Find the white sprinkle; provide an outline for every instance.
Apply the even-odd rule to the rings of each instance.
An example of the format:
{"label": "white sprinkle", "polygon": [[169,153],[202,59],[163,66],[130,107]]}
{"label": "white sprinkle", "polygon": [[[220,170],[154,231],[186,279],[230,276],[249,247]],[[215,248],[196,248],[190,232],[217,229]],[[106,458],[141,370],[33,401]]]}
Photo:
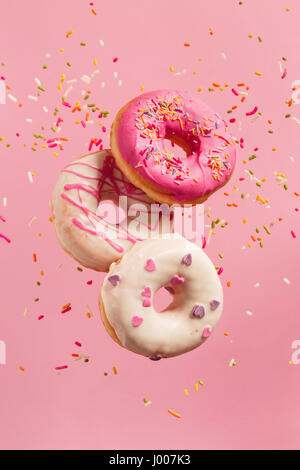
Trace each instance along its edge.
{"label": "white sprinkle", "polygon": [[181,72],[175,72],[175,74],[173,75],[177,76],[181,75]]}
{"label": "white sprinkle", "polygon": [[118,86],[121,86],[122,84],[122,80],[118,80]]}
{"label": "white sprinkle", "polygon": [[182,74],[185,74],[187,70],[185,69],[183,69],[182,72]]}
{"label": "white sprinkle", "polygon": [[225,53],[223,51],[221,54],[223,59],[226,60],[227,57]]}
{"label": "white sprinkle", "polygon": [[45,57],[50,58],[51,56],[51,54],[50,53],[47,53],[46,52]]}
{"label": "white sprinkle", "polygon": [[77,79],[69,79],[71,80],[67,80],[66,83],[68,84],[72,84],[77,82]]}
{"label": "white sprinkle", "polygon": [[8,99],[9,97],[12,101],[17,102],[17,100],[13,95],[9,94],[8,95]]}
{"label": "white sprinkle", "polygon": [[113,73],[114,78],[117,78],[118,77],[118,73],[116,71],[114,72]]}
{"label": "white sprinkle", "polygon": [[33,223],[37,220],[37,216],[35,216],[29,221],[28,226],[31,227]]}
{"label": "white sprinkle", "polygon": [[64,265],[61,264],[60,263],[57,267],[57,269],[59,269]]}
{"label": "white sprinkle", "polygon": [[287,278],[283,278],[283,280],[286,284],[290,284],[290,282]]}
{"label": "white sprinkle", "polygon": [[240,249],[245,250],[246,248],[246,246],[242,246],[242,248]]}
{"label": "white sprinkle", "polygon": [[246,314],[250,316],[251,316],[254,314],[250,311],[246,311]]}
{"label": "white sprinkle", "polygon": [[34,80],[37,85],[40,86],[41,86],[41,83],[39,79],[37,78],[34,79]]}
{"label": "white sprinkle", "polygon": [[38,98],[35,96],[30,95],[29,94],[28,99],[35,101],[38,101]]}
{"label": "white sprinkle", "polygon": [[44,105],[42,109],[46,112],[48,112],[48,108],[45,106]]}
{"label": "white sprinkle", "polygon": [[33,175],[31,171],[28,171],[28,178],[31,183],[33,183]]}
{"label": "white sprinkle", "polygon": [[3,197],[3,206],[6,207],[7,205],[7,198],[5,197]]}
{"label": "white sprinkle", "polygon": [[91,75],[92,79],[96,74],[100,73],[100,71],[101,70],[97,69],[93,71]]}
{"label": "white sprinkle", "polygon": [[29,123],[32,123],[32,119],[30,118],[26,118],[25,121]]}
{"label": "white sprinkle", "polygon": [[90,84],[91,80],[91,78],[89,76],[85,75],[84,74],[81,78],[82,81],[88,84]]}
{"label": "white sprinkle", "polygon": [[247,96],[250,94],[247,92],[243,91],[239,91],[240,96],[241,95],[245,95]]}
{"label": "white sprinkle", "polygon": [[101,87],[104,88],[105,86],[105,82],[101,82]]}
{"label": "white sprinkle", "polygon": [[28,313],[28,308],[26,307],[25,306],[24,315],[26,317]]}
{"label": "white sprinkle", "polygon": [[231,367],[236,365],[236,362],[234,358],[232,358],[229,364],[230,368]]}
{"label": "white sprinkle", "polygon": [[300,124],[300,120],[298,118],[294,117],[292,117],[292,121],[293,120],[298,124]]}
{"label": "white sprinkle", "polygon": [[99,42],[102,47],[104,46],[104,41],[100,39]]}
{"label": "white sprinkle", "polygon": [[290,160],[293,164],[295,161],[295,160],[293,156],[290,156]]}
{"label": "white sprinkle", "polygon": [[73,88],[73,86],[69,86],[71,87],[68,87],[63,96],[64,97],[65,97],[70,93]]}
{"label": "white sprinkle", "polygon": [[260,283],[256,283],[254,286],[254,288],[258,288],[260,285]]}
{"label": "white sprinkle", "polygon": [[282,76],[283,72],[281,61],[278,61],[278,62],[280,73]]}

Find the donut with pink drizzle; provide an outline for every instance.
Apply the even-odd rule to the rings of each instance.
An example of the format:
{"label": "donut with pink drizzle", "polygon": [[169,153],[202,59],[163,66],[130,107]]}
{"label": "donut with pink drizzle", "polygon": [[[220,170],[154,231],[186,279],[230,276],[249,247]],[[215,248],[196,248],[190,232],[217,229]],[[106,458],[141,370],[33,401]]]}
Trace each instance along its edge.
{"label": "donut with pink drizzle", "polygon": [[[110,336],[120,345],[129,350],[154,360],[180,355],[201,345],[211,334],[220,317],[222,311],[223,297],[222,287],[214,266],[202,249],[178,235],[168,235],[161,239],[149,239],[136,243],[119,262],[113,263],[103,283],[99,299],[101,318]],[[154,307],[154,295],[163,286],[173,297],[169,306],[159,314]]]}
{"label": "donut with pink drizzle", "polygon": [[109,150],[88,154],[67,165],[60,174],[53,193],[51,202],[52,216],[57,238],[61,246],[82,265],[100,271],[108,271],[110,264],[118,259],[137,241],[149,237],[149,234],[158,236],[164,230],[168,231],[172,230],[172,220],[169,220],[169,214],[161,212],[157,205],[150,213],[150,207],[153,202],[145,193],[131,184],[116,165],[114,158]]}
{"label": "donut with pink drizzle", "polygon": [[[187,91],[171,90],[159,90],[145,93],[132,100],[119,111],[112,126],[111,137],[111,145],[112,151],[120,168],[130,181],[149,195],[154,200],[171,205],[175,203],[202,203],[214,192],[227,183],[234,169],[236,158],[236,150],[234,141],[228,130],[226,122],[197,96]],[[171,141],[173,146],[177,143],[187,155],[177,157],[166,145],[166,140]]]}

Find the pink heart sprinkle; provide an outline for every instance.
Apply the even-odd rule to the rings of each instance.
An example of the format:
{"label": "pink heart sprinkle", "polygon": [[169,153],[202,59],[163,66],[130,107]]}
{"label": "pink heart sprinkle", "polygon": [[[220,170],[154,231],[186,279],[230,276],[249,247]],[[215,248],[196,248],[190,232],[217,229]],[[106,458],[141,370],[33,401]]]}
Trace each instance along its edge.
{"label": "pink heart sprinkle", "polygon": [[155,263],[153,259],[149,259],[146,261],[146,265],[144,267],[145,270],[149,272],[153,271],[157,268],[156,267]]}
{"label": "pink heart sprinkle", "polygon": [[133,327],[137,327],[140,326],[143,321],[143,318],[138,316],[133,316],[132,319],[132,325]]}
{"label": "pink heart sprinkle", "polygon": [[172,278],[171,283],[174,286],[182,284],[184,282],[184,278],[181,277],[177,275],[176,275]]}
{"label": "pink heart sprinkle", "polygon": [[148,299],[146,299],[144,300],[142,305],[144,306],[142,307],[150,307],[151,305],[151,301]]}
{"label": "pink heart sprinkle", "polygon": [[145,297],[151,297],[151,289],[148,285],[147,287],[145,287],[143,291],[141,293],[142,296]]}
{"label": "pink heart sprinkle", "polygon": [[202,338],[208,338],[211,334],[211,330],[209,326],[205,327],[202,333]]}

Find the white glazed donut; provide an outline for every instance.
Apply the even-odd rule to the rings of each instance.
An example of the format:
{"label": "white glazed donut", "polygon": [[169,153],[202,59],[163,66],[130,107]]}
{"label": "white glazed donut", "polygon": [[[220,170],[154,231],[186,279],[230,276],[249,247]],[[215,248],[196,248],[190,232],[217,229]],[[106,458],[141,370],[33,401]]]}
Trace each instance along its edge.
{"label": "white glazed donut", "polygon": [[[86,155],[67,165],[60,174],[53,193],[51,202],[52,216],[57,238],[62,248],[84,266],[100,271],[108,271],[110,264],[120,258],[136,241],[141,240],[153,235],[158,236],[162,231],[170,232],[169,213],[162,214],[157,207],[150,215],[150,206],[155,203],[142,191],[131,184],[116,165],[114,158],[109,150],[98,152]],[[119,196],[124,198],[125,209],[119,209]]]}
{"label": "white glazed donut", "polygon": [[[163,239],[147,240],[136,243],[123,257],[119,262],[112,265],[104,281],[99,299],[101,317],[108,332],[116,342],[129,350],[154,360],[180,355],[201,345],[211,333],[221,315],[223,300],[222,286],[213,264],[204,251],[194,244],[179,236],[165,235]],[[173,301],[163,312],[157,313],[153,306],[153,299],[155,294],[161,287],[165,287],[173,296]]]}

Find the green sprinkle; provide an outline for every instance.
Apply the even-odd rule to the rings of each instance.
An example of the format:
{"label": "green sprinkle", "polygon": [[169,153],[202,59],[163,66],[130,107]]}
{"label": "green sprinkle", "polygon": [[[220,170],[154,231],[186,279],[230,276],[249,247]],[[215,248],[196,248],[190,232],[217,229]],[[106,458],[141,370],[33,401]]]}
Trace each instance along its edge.
{"label": "green sprinkle", "polygon": [[53,126],[52,125],[51,130],[54,132],[56,132],[56,128]]}
{"label": "green sprinkle", "polygon": [[42,86],[38,86],[38,89],[44,92],[46,91]]}
{"label": "green sprinkle", "polygon": [[45,65],[43,65],[43,69],[47,69],[47,66]]}
{"label": "green sprinkle", "polygon": [[286,57],[282,57],[282,58],[283,61],[287,61],[287,58]]}
{"label": "green sprinkle", "polygon": [[83,99],[86,100],[90,97],[88,93]]}
{"label": "green sprinkle", "polygon": [[285,186],[283,186],[286,191],[288,188],[286,184],[283,185]]}
{"label": "green sprinkle", "polygon": [[242,192],[241,197],[243,200],[245,197],[245,196]]}
{"label": "green sprinkle", "polygon": [[275,132],[273,130],[269,130],[268,133],[273,134]]}
{"label": "green sprinkle", "polygon": [[39,286],[41,285],[41,284],[38,280],[36,284]]}
{"label": "green sprinkle", "polygon": [[256,185],[259,187],[261,187],[261,183],[257,182],[256,181]]}
{"label": "green sprinkle", "polygon": [[81,272],[84,270],[80,267],[77,267],[77,269],[80,273]]}
{"label": "green sprinkle", "polygon": [[84,360],[85,363],[89,362],[89,359],[87,358],[85,359]]}
{"label": "green sprinkle", "polygon": [[211,224],[211,228],[214,229],[215,227],[215,221],[213,220]]}
{"label": "green sprinkle", "polygon": [[254,175],[254,172],[252,170],[248,170],[251,175]]}
{"label": "green sprinkle", "polygon": [[262,39],[259,35],[258,37],[258,41],[261,42],[262,42]]}
{"label": "green sprinkle", "polygon": [[67,62],[66,65],[70,67],[71,67],[71,63],[69,62]]}
{"label": "green sprinkle", "polygon": [[213,90],[214,92],[214,88],[208,88],[208,91],[212,92]]}
{"label": "green sprinkle", "polygon": [[263,242],[261,241],[260,243],[260,247],[263,248]]}
{"label": "green sprinkle", "polygon": [[95,104],[89,104],[86,106],[91,107],[95,107]]}
{"label": "green sprinkle", "polygon": [[80,45],[82,46],[86,46],[86,43],[85,42],[81,42]]}
{"label": "green sprinkle", "polygon": [[269,229],[267,229],[269,228],[264,225],[263,228],[265,229],[266,233],[270,235],[271,233]]}
{"label": "green sprinkle", "polygon": [[37,298],[33,300],[36,302],[39,301],[39,298]]}
{"label": "green sprinkle", "polygon": [[36,151],[36,148],[34,147],[30,148],[34,151]]}
{"label": "green sprinkle", "polygon": [[285,118],[290,118],[291,116],[291,114],[287,114],[286,113]]}
{"label": "green sprinkle", "polygon": [[222,253],[219,253],[218,255],[222,260],[223,258],[223,257]]}
{"label": "green sprinkle", "polygon": [[260,232],[259,228],[256,228],[256,233],[259,233]]}
{"label": "green sprinkle", "polygon": [[254,154],[250,156],[249,159],[250,160],[252,160],[256,158],[257,156]]}
{"label": "green sprinkle", "polygon": [[204,382],[201,380],[199,380],[198,383],[202,386],[204,386]]}
{"label": "green sprinkle", "polygon": [[232,110],[228,110],[227,113],[229,114],[233,112]]}

